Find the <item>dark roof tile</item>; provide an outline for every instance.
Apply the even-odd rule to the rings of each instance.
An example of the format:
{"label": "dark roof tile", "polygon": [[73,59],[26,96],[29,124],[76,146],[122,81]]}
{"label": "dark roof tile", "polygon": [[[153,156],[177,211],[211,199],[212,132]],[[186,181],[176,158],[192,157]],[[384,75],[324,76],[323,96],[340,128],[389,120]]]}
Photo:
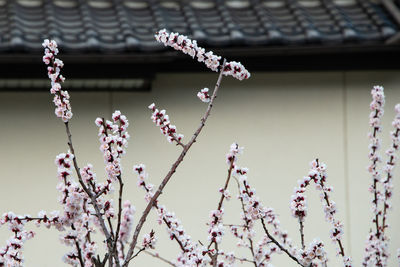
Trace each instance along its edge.
{"label": "dark roof tile", "polygon": [[[203,46],[238,46],[249,47],[253,46],[327,44],[370,42],[381,43],[398,32],[399,28],[383,6],[369,0],[197,0],[62,0],[7,0],[0,3],[0,52],[41,50],[41,43],[44,38],[55,38],[60,42],[60,46],[69,52],[85,52],[158,51],[166,49],[154,41],[153,33],[162,28],[181,33],[197,40]],[[396,4],[400,5],[400,0],[396,0]]]}

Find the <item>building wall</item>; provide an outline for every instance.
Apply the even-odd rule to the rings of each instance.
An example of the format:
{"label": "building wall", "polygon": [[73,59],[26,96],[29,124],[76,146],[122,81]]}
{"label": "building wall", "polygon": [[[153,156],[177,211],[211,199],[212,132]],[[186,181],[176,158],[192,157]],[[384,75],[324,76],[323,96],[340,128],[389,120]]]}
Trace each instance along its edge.
{"label": "building wall", "polygon": [[[290,215],[289,200],[297,181],[308,173],[310,160],[318,158],[328,165],[328,183],[336,188],[332,196],[338,207],[338,216],[345,224],[345,251],[354,257],[355,266],[360,266],[366,236],[371,226],[370,195],[367,190],[371,179],[366,170],[368,147],[367,137],[370,96],[370,90],[375,83],[385,86],[387,99],[383,134],[383,150],[389,146],[389,131],[395,103],[400,102],[400,72],[339,72],[253,73],[250,80],[240,82],[231,78],[224,78],[215,106],[205,128],[159,199],[170,210],[175,212],[193,239],[206,243],[209,211],[216,208],[219,196],[218,189],[225,183],[227,168],[225,157],[231,143],[237,142],[246,148],[238,163],[249,168],[249,182],[254,185],[263,204],[274,208],[279,215],[282,226],[299,245],[298,222]],[[180,148],[169,144],[149,118],[151,113],[146,107],[153,102],[165,109],[181,134],[189,140],[207,106],[196,98],[196,93],[203,87],[213,88],[217,77],[216,73],[196,74],[176,74],[157,74],[152,92],[114,93],[71,93],[74,116],[70,123],[80,167],[89,162],[94,165],[99,179],[105,176],[94,119],[99,116],[109,118],[114,109],[120,109],[129,118],[131,138],[127,154],[123,159],[126,199],[130,199],[136,207],[136,222],[144,208],[143,192],[136,186],[137,177],[132,173],[132,165],[139,163],[146,164],[152,183],[158,185],[180,152]],[[66,138],[63,123],[54,116],[51,96],[47,93],[0,93],[1,148],[0,159],[0,212],[11,210],[20,214],[35,214],[42,209],[49,211],[60,208],[57,201],[55,155],[67,150]],[[68,250],[58,242],[58,234],[55,230],[37,229],[37,236],[26,243],[25,254],[27,266],[62,266],[61,257]],[[335,255],[335,246],[329,239],[329,225],[325,220],[318,194],[313,187],[308,192],[309,214],[305,223],[306,243],[319,236],[325,243],[330,255],[329,267],[342,265]],[[158,247],[160,255],[173,260],[179,247],[169,239],[163,226],[157,226],[153,212],[141,234],[154,229],[159,239]],[[400,235],[396,228],[400,223],[400,181],[395,179],[394,209],[390,213],[391,254],[396,255],[395,249],[400,247]],[[225,223],[240,223],[240,203],[234,198],[225,204]],[[164,266],[162,262],[144,254],[137,258],[136,266]],[[273,257],[274,266],[297,266],[282,254]],[[235,240],[226,230],[224,250],[229,251],[235,248]],[[10,234],[4,226],[0,231],[0,239],[3,244]],[[236,256],[250,256],[248,251],[240,249]],[[236,185],[232,183],[229,190],[236,196]],[[390,266],[396,266],[393,255]],[[396,169],[396,179],[400,175]]]}

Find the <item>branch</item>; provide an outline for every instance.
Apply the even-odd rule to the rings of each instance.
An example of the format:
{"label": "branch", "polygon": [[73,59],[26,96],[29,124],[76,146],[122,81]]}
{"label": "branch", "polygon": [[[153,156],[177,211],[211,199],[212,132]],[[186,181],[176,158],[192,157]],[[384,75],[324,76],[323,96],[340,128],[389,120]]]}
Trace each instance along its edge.
{"label": "branch", "polygon": [[[225,198],[225,192],[227,189],[231,176],[232,171],[234,167],[234,159],[233,157],[230,161],[230,165],[228,171],[228,173],[223,190],[221,193],[221,196],[218,205],[217,209],[219,212],[222,208],[223,202]],[[208,246],[208,250],[214,243],[216,253],[215,254],[214,256],[210,255],[211,258],[214,266],[217,266],[217,262],[218,254],[219,251],[217,242],[214,240],[212,240]],[[214,225],[218,222],[218,218],[216,217],[214,217],[213,225],[214,223]]]}
{"label": "branch", "polygon": [[[174,263],[162,257],[157,253],[153,253],[148,251],[149,250],[144,250],[143,252],[162,261],[172,266],[177,266]],[[142,249],[139,247],[135,247],[138,248],[140,250]]]}
{"label": "branch", "polygon": [[302,249],[305,250],[304,234],[304,226],[303,221],[300,217],[299,219],[299,227],[300,225],[299,232],[300,230],[301,241]]}
{"label": "branch", "polygon": [[[239,198],[241,203],[241,207],[244,215],[244,219],[245,225],[244,227],[248,229],[246,230],[249,230],[249,223],[247,219],[245,205],[244,207],[243,199],[244,198],[240,197],[240,184],[238,180],[236,178],[235,180],[237,183],[239,195]],[[250,237],[248,238],[250,246],[249,248],[254,260],[254,250],[253,241]],[[257,267],[257,265],[255,261],[252,261],[256,267]]]}
{"label": "branch", "polygon": [[[384,234],[385,230],[388,226],[386,225],[387,213],[388,210],[390,206],[389,205],[388,201],[392,196],[392,191],[390,187],[390,184],[393,177],[392,172],[388,171],[386,180],[384,181],[384,205],[382,217],[382,234]],[[389,160],[386,165],[393,166],[394,168],[395,162],[395,158],[392,154]],[[398,128],[394,134],[394,138],[398,139],[400,133],[400,129]],[[392,147],[394,150],[398,150],[398,145],[394,142],[396,141],[392,140]],[[385,186],[385,185],[389,185],[389,187]]]}
{"label": "branch", "polygon": [[[150,211],[156,201],[162,192],[162,191],[172,176],[176,171],[177,168],[183,160],[186,154],[197,138],[204,126],[206,121],[209,116],[221,82],[223,70],[225,66],[226,60],[224,59],[217,82],[214,91],[207,109],[204,115],[201,120],[201,124],[200,125],[193,135],[190,141],[184,146],[183,150],[159,186],[157,190],[144,211],[135,229],[131,244],[127,254],[126,259],[130,259],[132,257],[134,249],[137,243],[137,241],[140,231],[143,226]],[[128,266],[130,260],[126,260],[122,267]]]}
{"label": "branch", "polygon": [[138,252],[129,259],[129,261],[138,256],[141,252],[145,250],[144,246],[143,248],[140,248]]}
{"label": "branch", "polygon": [[263,218],[261,218],[261,222],[264,230],[269,239],[275,244],[279,247],[279,249],[286,253],[289,257],[301,266],[306,267],[302,264],[301,264],[299,260],[294,256],[286,249],[271,235],[266,227],[266,226],[265,222]]}
{"label": "branch", "polygon": [[119,236],[121,222],[122,210],[122,200],[123,190],[124,184],[121,175],[117,175],[119,176],[117,177],[120,185],[119,192],[119,203],[118,201],[119,208],[117,222],[117,228],[115,234],[115,238],[113,247],[115,252],[117,248],[117,244]]}
{"label": "branch", "polygon": [[[280,250],[284,252],[293,260],[301,266],[305,267],[300,261],[285,248],[271,235],[266,227],[265,221],[263,217],[260,218],[264,231],[268,237],[274,244],[278,246]],[[244,182],[244,186],[245,192],[249,197],[251,196],[245,181]]]}
{"label": "branch", "polygon": [[78,167],[76,154],[72,143],[72,135],[71,135],[68,122],[65,122],[66,131],[68,139],[68,145],[71,152],[74,156],[73,161],[75,170],[77,174],[78,179],[83,189],[87,194],[91,200],[91,201],[96,213],[96,216],[98,220],[102,230],[106,238],[106,242],[110,258],[113,257],[116,259],[117,266],[119,266],[118,256],[114,253],[113,252],[112,242],[112,238],[106,226],[98,205],[95,196],[85,184],[81,176],[79,167]]}

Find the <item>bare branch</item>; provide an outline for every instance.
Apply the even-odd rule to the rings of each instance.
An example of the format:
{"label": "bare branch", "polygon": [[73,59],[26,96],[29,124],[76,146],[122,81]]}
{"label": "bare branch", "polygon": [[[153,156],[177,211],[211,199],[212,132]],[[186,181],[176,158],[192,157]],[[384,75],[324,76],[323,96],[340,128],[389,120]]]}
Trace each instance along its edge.
{"label": "bare branch", "polygon": [[303,251],[305,248],[304,233],[304,226],[303,221],[300,217],[299,220],[299,224],[300,228],[299,228],[301,239],[301,243]]}

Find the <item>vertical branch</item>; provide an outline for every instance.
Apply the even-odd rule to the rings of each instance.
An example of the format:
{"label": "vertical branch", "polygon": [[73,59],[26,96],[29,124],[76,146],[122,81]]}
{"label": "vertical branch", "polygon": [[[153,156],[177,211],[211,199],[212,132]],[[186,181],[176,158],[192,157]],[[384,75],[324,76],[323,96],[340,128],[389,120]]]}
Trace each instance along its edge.
{"label": "vertical branch", "polygon": [[209,116],[220,85],[222,78],[222,74],[227,60],[224,59],[217,82],[215,86],[214,91],[207,109],[204,115],[201,120],[201,124],[200,125],[193,135],[190,141],[185,145],[184,144],[183,150],[159,186],[157,190],[145,209],[137,225],[127,254],[125,263],[122,265],[125,267],[129,265],[129,260],[132,256],[136,245],[139,234],[150,211],[156,201],[162,192],[164,188],[172,176],[176,171],[177,168],[183,160],[186,154],[197,138],[204,126],[206,121]]}
{"label": "vertical branch", "polygon": [[304,250],[305,249],[304,234],[304,226],[303,221],[300,217],[299,219],[299,227],[301,228],[299,228],[301,240],[302,249]]}
{"label": "vertical branch", "polygon": [[120,187],[119,188],[119,195],[118,208],[117,227],[115,234],[115,238],[113,247],[115,252],[117,248],[117,244],[119,236],[120,228],[121,224],[122,210],[122,200],[123,190],[124,184],[121,175],[120,175],[117,177],[119,182]]}
{"label": "vertical branch", "polygon": [[[380,239],[381,233],[381,229],[379,225],[379,216],[381,215],[381,211],[379,211],[380,193],[378,190],[379,179],[380,175],[379,171],[377,169],[377,163],[380,159],[380,156],[378,154],[378,150],[380,146],[380,140],[377,136],[377,133],[381,131],[381,119],[383,115],[383,109],[385,102],[385,98],[383,90],[383,87],[378,86],[374,86],[371,93],[373,99],[370,106],[371,110],[370,117],[370,124],[373,128],[373,132],[369,134],[371,140],[369,157],[371,161],[371,164],[368,169],[372,176],[373,180],[372,186],[373,200],[373,207],[374,217],[373,222],[375,225],[375,234],[378,240]],[[379,257],[377,254],[377,261]]]}
{"label": "vertical branch", "polygon": [[95,194],[91,192],[90,188],[85,185],[81,176],[79,167],[77,163],[77,159],[74,148],[72,142],[72,136],[69,127],[69,123],[65,121],[65,126],[68,140],[68,144],[70,151],[74,156],[73,161],[77,176],[80,184],[89,197],[95,210],[96,216],[98,220],[102,230],[106,238],[106,242],[108,251],[110,256],[109,261],[110,259],[110,263],[113,256],[115,258],[117,262],[117,266],[119,266],[118,261],[118,255],[116,255],[113,251],[113,247],[111,234],[110,233],[106,226],[99,207],[97,204],[96,197],[95,199]]}
{"label": "vertical branch", "polygon": [[[78,257],[81,267],[85,267],[84,261],[83,261],[81,249],[77,240],[75,238],[75,242],[74,242],[78,253]],[[75,229],[75,228],[73,224],[72,223],[71,227],[74,231]]]}
{"label": "vertical branch", "polygon": [[[249,222],[247,218],[247,213],[244,204],[243,199],[240,195],[240,184],[238,180],[236,179],[235,179],[237,183],[239,195],[240,203],[241,201],[241,206],[244,216],[245,227],[249,230]],[[255,266],[256,267],[257,267],[257,264],[254,257],[254,249],[253,240],[249,237],[248,239],[250,247],[249,247],[251,254],[253,258],[253,262]]]}
{"label": "vertical branch", "polygon": [[313,179],[315,183],[319,185],[322,191],[321,198],[322,201],[325,201],[326,205],[329,209],[325,210],[326,216],[330,215],[331,217],[330,221],[333,226],[333,231],[332,235],[336,238],[332,239],[338,244],[339,250],[339,254],[342,256],[344,263],[349,259],[345,257],[345,253],[341,239],[335,237],[341,235],[343,231],[339,222],[334,217],[336,210],[335,205],[330,202],[327,192],[329,191],[324,182],[326,181],[325,166],[323,163],[319,164],[319,159],[316,159],[311,165],[314,166],[317,173]]}
{"label": "vertical branch", "polygon": [[[390,207],[390,205],[388,202],[392,195],[391,181],[393,177],[393,175],[392,171],[396,162],[397,157],[394,153],[394,151],[398,150],[399,146],[398,145],[400,130],[399,128],[397,128],[396,131],[391,133],[392,137],[392,147],[386,152],[392,152],[393,154],[391,155],[389,160],[386,164],[387,170],[387,176],[383,183],[384,185],[384,205],[382,217],[382,233],[383,235],[387,227],[386,222],[387,216],[387,212]],[[399,118],[398,119],[399,114],[398,113],[393,123],[394,125],[398,127],[398,122]]]}

